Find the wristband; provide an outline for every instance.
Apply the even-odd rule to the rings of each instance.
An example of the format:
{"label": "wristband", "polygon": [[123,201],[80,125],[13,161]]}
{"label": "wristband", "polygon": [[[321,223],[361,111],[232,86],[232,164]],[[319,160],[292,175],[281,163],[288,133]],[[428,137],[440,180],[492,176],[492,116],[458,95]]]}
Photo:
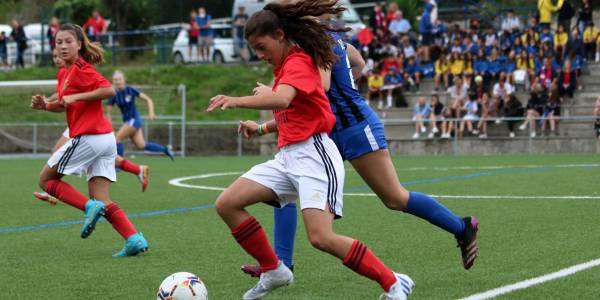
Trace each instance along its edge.
{"label": "wristband", "polygon": [[45,102],[45,107],[44,108],[47,112],[49,109],[50,102],[49,104],[49,102]]}
{"label": "wristband", "polygon": [[263,134],[264,135],[269,133],[268,128],[268,124],[266,123],[264,123],[261,125]]}
{"label": "wristband", "polygon": [[262,136],[263,135],[263,131],[262,124],[258,126],[258,128],[257,132],[259,136]]}

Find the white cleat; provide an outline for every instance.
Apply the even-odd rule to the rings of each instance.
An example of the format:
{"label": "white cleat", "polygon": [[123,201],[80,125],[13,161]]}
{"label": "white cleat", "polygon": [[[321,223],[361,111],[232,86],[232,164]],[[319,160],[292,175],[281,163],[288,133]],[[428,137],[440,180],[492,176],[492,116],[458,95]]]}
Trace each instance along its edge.
{"label": "white cleat", "polygon": [[431,132],[435,134],[439,132],[439,129],[437,127],[433,127],[431,131]]}
{"label": "white cleat", "polygon": [[387,293],[383,293],[379,298],[379,300],[404,300],[408,299],[408,295],[412,293],[412,290],[415,284],[413,280],[408,276],[404,274],[394,273],[397,279],[397,281],[390,289]]}
{"label": "white cleat", "polygon": [[420,134],[419,133],[415,133],[412,137],[414,139],[419,139],[420,138]]}
{"label": "white cleat", "polygon": [[260,299],[267,295],[271,291],[280,287],[286,286],[292,283],[294,278],[292,273],[290,269],[281,262],[280,261],[277,269],[265,272],[260,275],[259,282],[251,289],[246,292],[243,296],[243,300],[253,300]]}

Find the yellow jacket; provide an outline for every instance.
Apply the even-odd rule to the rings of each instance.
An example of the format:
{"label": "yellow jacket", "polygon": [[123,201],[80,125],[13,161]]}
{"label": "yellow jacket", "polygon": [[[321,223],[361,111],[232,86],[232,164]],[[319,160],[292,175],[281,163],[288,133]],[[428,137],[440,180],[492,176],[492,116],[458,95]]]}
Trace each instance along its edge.
{"label": "yellow jacket", "polygon": [[540,23],[551,23],[552,15],[552,13],[557,11],[562,8],[562,6],[564,2],[564,0],[558,0],[557,4],[555,5],[552,4],[552,0],[538,0],[538,6],[540,18]]}
{"label": "yellow jacket", "polygon": [[439,60],[435,62],[435,73],[438,74],[444,74],[448,72],[449,68],[449,65],[447,60],[445,63],[440,62],[442,61],[438,59]]}
{"label": "yellow jacket", "polygon": [[564,47],[567,43],[569,38],[567,34],[567,33],[562,32],[564,33],[556,33],[554,37],[554,43],[555,47],[560,45]]}
{"label": "yellow jacket", "polygon": [[589,27],[585,29],[583,36],[584,43],[593,43],[596,38],[598,31],[595,27]]}
{"label": "yellow jacket", "polygon": [[373,75],[369,76],[368,80],[368,84],[369,88],[373,89],[377,89],[381,88],[384,84],[384,77],[379,74],[375,74],[377,75]]}
{"label": "yellow jacket", "polygon": [[453,62],[451,62],[450,69],[451,74],[454,75],[458,75],[462,74],[465,68],[465,64],[463,60],[461,59],[457,59]]}

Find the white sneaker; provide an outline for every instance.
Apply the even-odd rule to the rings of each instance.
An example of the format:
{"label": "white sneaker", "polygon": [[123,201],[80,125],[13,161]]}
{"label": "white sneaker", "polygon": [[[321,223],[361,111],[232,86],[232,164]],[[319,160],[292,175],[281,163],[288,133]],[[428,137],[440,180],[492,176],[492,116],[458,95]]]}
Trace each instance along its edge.
{"label": "white sneaker", "polygon": [[290,269],[281,262],[280,261],[277,269],[265,272],[261,274],[259,281],[254,287],[246,292],[243,296],[243,300],[253,300],[260,299],[267,295],[271,291],[277,288],[289,285],[289,284],[293,283],[293,274]]}
{"label": "white sneaker", "polygon": [[535,138],[537,135],[535,131],[533,131],[530,135],[531,138]]}
{"label": "white sneaker", "polygon": [[519,126],[519,130],[523,131],[524,130],[527,128],[526,124],[523,124]]}
{"label": "white sneaker", "polygon": [[404,300],[408,299],[408,295],[412,293],[412,290],[415,284],[413,280],[409,276],[402,274],[394,273],[397,279],[397,281],[390,289],[387,293],[383,293],[379,298],[381,300]]}
{"label": "white sneaker", "polygon": [[484,134],[479,135],[480,140],[481,139],[483,139],[487,138],[487,134],[484,133]]}
{"label": "white sneaker", "polygon": [[478,135],[479,134],[479,130],[474,130],[471,132],[475,135]]}
{"label": "white sneaker", "polygon": [[417,139],[421,136],[420,135],[419,133],[415,133],[412,137],[413,139]]}
{"label": "white sneaker", "polygon": [[502,122],[501,119],[496,119],[495,122],[496,124],[500,124]]}
{"label": "white sneaker", "polygon": [[424,126],[422,126],[420,131],[422,132],[420,133],[426,133],[427,130],[426,129]]}
{"label": "white sneaker", "polygon": [[510,138],[514,138],[515,137],[515,133],[514,132],[510,132],[509,135]]}
{"label": "white sneaker", "polygon": [[428,139],[433,139],[435,134],[432,132],[430,134],[429,132]]}
{"label": "white sneaker", "polygon": [[432,129],[432,133],[436,134],[437,132],[438,134],[439,130],[437,127],[433,127]]}

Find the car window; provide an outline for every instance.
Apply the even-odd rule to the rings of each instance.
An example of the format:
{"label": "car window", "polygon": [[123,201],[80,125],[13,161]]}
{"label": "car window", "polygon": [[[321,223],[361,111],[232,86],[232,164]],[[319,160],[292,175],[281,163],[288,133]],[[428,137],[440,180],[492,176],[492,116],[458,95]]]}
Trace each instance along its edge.
{"label": "car window", "polygon": [[215,29],[214,30],[214,37],[217,38],[231,38],[232,36],[232,28],[217,28]]}

